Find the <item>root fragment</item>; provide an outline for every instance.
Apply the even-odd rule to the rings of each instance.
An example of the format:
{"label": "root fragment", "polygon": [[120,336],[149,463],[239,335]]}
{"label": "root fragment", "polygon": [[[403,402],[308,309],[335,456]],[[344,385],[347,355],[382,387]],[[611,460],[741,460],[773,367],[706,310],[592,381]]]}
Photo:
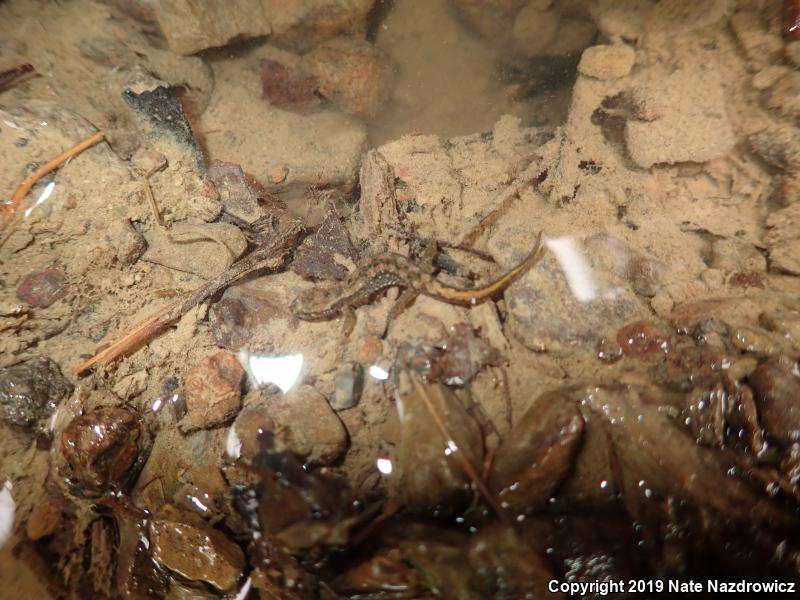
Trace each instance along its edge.
{"label": "root fragment", "polygon": [[12,222],[15,212],[35,183],[44,176],[62,165],[71,158],[104,139],[104,132],[98,132],[73,147],[62,153],[55,158],[43,165],[27,176],[14,193],[9,204],[4,206],[1,228],[8,228],[0,241],[0,248],[6,242],[15,229],[15,222]]}

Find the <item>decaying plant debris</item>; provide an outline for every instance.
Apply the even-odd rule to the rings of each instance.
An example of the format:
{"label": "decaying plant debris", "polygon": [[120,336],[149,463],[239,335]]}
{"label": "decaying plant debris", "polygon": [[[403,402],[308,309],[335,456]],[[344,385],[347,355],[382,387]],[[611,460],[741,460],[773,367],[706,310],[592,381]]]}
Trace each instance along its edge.
{"label": "decaying plant debris", "polygon": [[186,2],[0,2],[0,187],[6,195],[0,240],[0,531],[9,531],[0,558],[2,586],[34,598],[539,598],[551,579],[575,582],[634,578],[800,580],[800,377],[798,71],[795,3],[711,2],[701,10],[692,2],[429,2],[423,19],[412,1],[306,0],[289,13],[264,2],[230,2],[224,14]]}

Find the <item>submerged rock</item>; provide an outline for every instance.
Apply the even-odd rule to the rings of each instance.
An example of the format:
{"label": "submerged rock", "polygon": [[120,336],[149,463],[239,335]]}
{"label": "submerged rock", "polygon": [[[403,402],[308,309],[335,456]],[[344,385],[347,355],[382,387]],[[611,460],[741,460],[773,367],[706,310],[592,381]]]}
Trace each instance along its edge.
{"label": "submerged rock", "polygon": [[[425,509],[441,505],[446,505],[454,508],[470,490],[470,479],[465,472],[462,460],[466,460],[476,469],[482,464],[484,451],[482,435],[477,423],[450,389],[440,384],[414,384],[413,375],[402,375],[400,379],[397,395],[397,407],[400,418],[401,436],[396,466],[397,474],[393,482],[396,487],[396,493],[410,508]],[[448,439],[438,426],[439,421],[453,439]]]}
{"label": "submerged rock", "polygon": [[281,0],[236,0],[228,2],[209,2],[199,3],[188,0],[166,0],[155,4],[155,15],[171,49],[180,54],[192,54],[210,48],[224,46],[232,42],[271,34],[283,44],[302,49],[312,46],[321,39],[344,33],[363,33],[366,26],[366,18],[375,0],[315,0],[287,3]]}
{"label": "submerged rock", "polygon": [[57,364],[48,358],[40,357],[0,370],[0,418],[9,424],[25,427],[29,427],[51,416],[60,400],[72,391],[72,386],[63,376]]}
{"label": "submerged rock", "polygon": [[495,453],[496,457],[490,473],[488,483],[491,490],[496,493],[502,507],[514,511],[514,516],[545,508],[556,486],[567,476],[582,439],[584,423],[580,413],[572,399],[554,392],[537,399],[535,403],[503,438]]}
{"label": "submerged rock", "polygon": [[560,265],[552,255],[546,255],[538,265],[510,286],[505,295],[509,315],[508,324],[509,332],[527,347],[537,351],[546,350],[563,351],[576,346],[595,348],[606,330],[633,321],[650,317],[650,311],[633,292],[623,287],[615,287],[611,293],[593,282],[592,298],[577,297],[569,285]]}
{"label": "submerged rock", "polygon": [[145,436],[143,427],[137,415],[128,409],[108,406],[100,408],[74,418],[66,427],[61,435],[61,451],[66,461],[65,475],[80,490],[86,492],[95,492],[108,489],[117,490],[127,487],[129,476],[134,474],[132,470],[140,457]]}
{"label": "submerged rock", "polygon": [[763,241],[769,251],[770,269],[784,272],[794,275],[800,275],[800,203],[793,203],[785,208],[771,213],[766,220],[766,226],[767,230],[764,236]]}
{"label": "submerged rock", "polygon": [[233,425],[232,437],[236,450],[245,460],[253,460],[260,450],[260,438],[266,432],[278,450],[291,452],[299,459],[311,464],[329,464],[341,456],[347,446],[348,439],[345,427],[325,397],[312,386],[301,385],[280,396],[269,395],[265,389],[258,389],[248,395],[245,408],[239,415]]}
{"label": "submerged rock", "polygon": [[32,273],[24,277],[17,290],[17,297],[31,306],[37,308],[46,308],[65,296],[67,292],[67,279],[62,270],[56,267],[49,267],[41,271]]}
{"label": "submerged rock", "polygon": [[331,407],[337,411],[350,409],[355,406],[359,401],[363,390],[364,380],[364,376],[363,369],[359,363],[350,362],[342,365],[337,372],[334,381],[334,392],[333,396],[330,400]]}
{"label": "submerged rock", "polygon": [[186,399],[187,414],[179,423],[181,430],[185,432],[201,428],[210,427],[223,423],[235,415],[241,407],[241,388],[244,370],[233,355],[223,351],[202,360],[194,365],[186,374],[184,384]]}
{"label": "submerged rock", "polygon": [[245,566],[245,558],[243,550],[223,534],[192,514],[181,511],[168,504],[148,522],[148,536],[152,545],[152,558],[165,567],[192,581],[199,581],[207,583],[220,591],[231,591],[235,586]]}
{"label": "submerged rock", "polygon": [[797,376],[793,362],[776,357],[763,361],[749,377],[748,382],[753,390],[763,425],[770,434],[782,445],[787,446],[800,442],[800,406],[797,401],[800,396],[800,377]]}
{"label": "submerged rock", "polygon": [[239,165],[217,161],[210,165],[206,173],[207,178],[215,185],[224,212],[249,224],[254,223],[265,215],[258,204],[258,191]]}
{"label": "submerged rock", "polygon": [[392,75],[391,66],[387,55],[373,44],[358,39],[341,37],[324,42],[303,58],[304,67],[318,80],[318,91],[324,97],[332,101],[345,112],[364,118],[374,118],[391,95],[392,87]]}

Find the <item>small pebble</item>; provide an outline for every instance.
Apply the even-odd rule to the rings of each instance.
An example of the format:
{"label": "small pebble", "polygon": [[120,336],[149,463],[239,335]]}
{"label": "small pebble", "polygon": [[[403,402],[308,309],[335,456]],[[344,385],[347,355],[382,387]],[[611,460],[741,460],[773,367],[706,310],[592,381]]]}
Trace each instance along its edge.
{"label": "small pebble", "polygon": [[47,308],[67,294],[67,280],[65,275],[58,267],[50,267],[42,271],[29,274],[22,281],[17,290],[17,297],[31,306],[38,308]]}
{"label": "small pebble", "polygon": [[38,357],[22,363],[0,370],[0,416],[5,422],[22,427],[29,427],[40,421],[50,417],[61,399],[72,392],[73,387],[63,376],[57,364],[48,358]]}
{"label": "small pebble", "polygon": [[735,239],[726,238],[714,241],[712,245],[713,256],[710,267],[716,269],[733,272],[765,272],[767,267],[766,258],[752,244]]}
{"label": "small pebble", "polygon": [[321,96],[334,102],[342,111],[367,119],[375,118],[391,95],[393,75],[390,61],[384,51],[370,42],[353,37],[337,37],[319,44],[315,49],[303,56],[302,64],[318,83],[318,91]]}
{"label": "small pebble", "polygon": [[143,148],[139,148],[131,158],[131,166],[142,175],[150,175],[167,167],[167,158],[162,154],[154,150]]}
{"label": "small pebble", "polygon": [[800,350],[800,313],[792,311],[777,311],[773,312],[765,312],[759,315],[759,320],[762,325],[770,331],[778,333],[787,339],[796,349]]}
{"label": "small pebble", "polygon": [[210,165],[205,175],[215,186],[221,202],[226,213],[251,224],[259,220],[264,215],[258,203],[258,193],[239,165],[216,161]]}
{"label": "small pebble", "polygon": [[344,426],[323,395],[310,385],[300,385],[292,389],[289,393],[269,400],[267,407],[269,417],[275,424],[276,438],[281,445],[311,463],[328,464],[336,460],[346,449],[348,437]]}
{"label": "small pebble", "polygon": [[520,10],[516,17],[511,33],[511,37],[517,49],[526,56],[532,57],[543,53],[556,38],[558,32],[560,17],[556,12],[551,10],[545,11],[540,10],[533,5],[527,5]]}
{"label": "small pebble", "polygon": [[117,259],[122,265],[133,265],[143,254],[147,248],[147,243],[145,239],[131,224],[129,220],[115,220],[110,223],[108,227],[108,238],[112,244],[115,250]]}
{"label": "small pebble", "polygon": [[671,343],[668,335],[663,332],[655,325],[647,321],[636,321],[621,328],[617,334],[617,342],[625,355],[645,356],[670,353]]}
{"label": "small pebble", "polygon": [[640,255],[634,254],[631,258],[628,269],[628,276],[635,292],[642,296],[651,298],[657,295],[663,286],[663,280],[666,269],[665,264],[657,260]]}
{"label": "small pebble", "polygon": [[[274,431],[275,425],[270,417],[266,406],[245,407],[237,417],[232,426],[239,444],[238,453],[241,458],[248,461],[252,461],[261,449],[259,441],[260,435],[265,432]],[[255,390],[254,394],[259,395],[261,391]]]}
{"label": "small pebble", "polygon": [[336,373],[334,383],[334,393],[330,401],[331,407],[336,411],[345,410],[356,406],[360,399],[363,390],[364,376],[363,369],[359,363],[350,362],[342,365]]}
{"label": "small pebble", "polygon": [[356,360],[362,364],[370,365],[375,363],[379,360],[383,353],[383,344],[380,337],[372,335],[367,335],[360,338],[356,349]]}
{"label": "small pebble", "polygon": [[179,423],[180,430],[186,432],[223,423],[236,414],[241,406],[241,388],[244,370],[234,356],[228,352],[223,351],[197,362],[187,373],[184,380],[187,414]]}
{"label": "small pebble", "polygon": [[587,48],[583,53],[578,67],[579,73],[601,80],[610,80],[624,77],[630,73],[635,63],[636,57],[635,50],[629,46],[622,44],[614,45],[600,45]]}

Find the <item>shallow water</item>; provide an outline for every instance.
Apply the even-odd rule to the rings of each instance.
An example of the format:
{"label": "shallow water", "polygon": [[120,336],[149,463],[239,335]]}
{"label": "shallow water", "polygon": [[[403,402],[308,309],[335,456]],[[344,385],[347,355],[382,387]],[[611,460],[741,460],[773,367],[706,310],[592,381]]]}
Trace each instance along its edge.
{"label": "shallow water", "polygon": [[[740,2],[530,0],[394,2],[308,0],[293,7],[180,11],[183,2],[73,2],[0,2],[0,70],[30,63],[35,71],[8,75],[0,92],[0,189],[7,200],[0,250],[0,519],[0,588],[38,597],[291,598],[539,597],[550,583],[645,582],[642,597],[658,597],[670,581],[796,582],[800,353],[797,93],[800,52],[790,3]],[[17,193],[26,176],[99,130],[105,135]]]}

